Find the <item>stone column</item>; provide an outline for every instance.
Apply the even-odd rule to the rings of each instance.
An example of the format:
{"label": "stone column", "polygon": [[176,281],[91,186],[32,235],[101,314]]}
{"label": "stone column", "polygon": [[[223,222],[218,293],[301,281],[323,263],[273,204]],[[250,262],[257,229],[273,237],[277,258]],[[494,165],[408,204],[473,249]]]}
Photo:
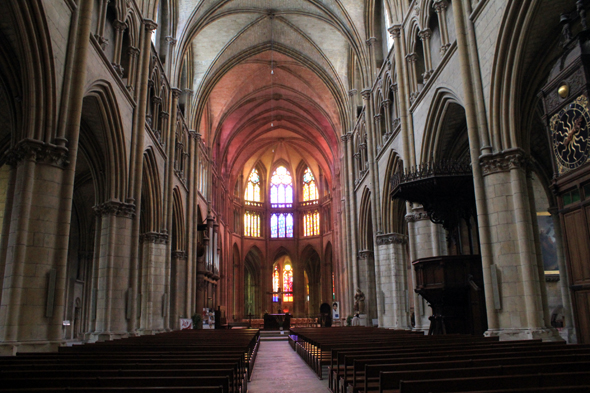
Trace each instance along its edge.
{"label": "stone column", "polygon": [[113,21],[113,26],[115,30],[115,34],[114,51],[112,64],[118,74],[122,77],[124,71],[121,66],[121,62],[122,44],[124,32],[127,28],[125,22],[118,20]]}
{"label": "stone column", "polygon": [[407,269],[407,256],[405,248],[408,241],[408,237],[404,235],[395,233],[391,233],[377,236],[377,245],[382,256],[382,261],[377,269],[378,279],[381,283],[381,293],[376,296],[382,297],[381,308],[379,311],[379,327],[398,329],[408,329],[410,325],[409,320],[409,299]]}
{"label": "stone column", "polygon": [[[188,230],[188,243],[187,247],[188,253],[186,260],[186,269],[185,282],[186,296],[185,311],[188,317],[194,313],[193,305],[195,300],[194,288],[196,284],[197,260],[197,240],[198,236],[197,225],[197,209],[198,192],[197,187],[198,181],[197,158],[197,154],[200,136],[196,131],[190,131],[189,147],[190,151],[189,178],[190,192],[188,200],[188,208],[187,215],[189,222],[187,226]],[[172,177],[173,158],[169,156],[169,168]],[[170,135],[169,139],[171,144],[174,144],[174,135]],[[177,89],[175,100],[177,101],[181,91]],[[174,152],[174,147],[170,147],[170,151]]]}
{"label": "stone column", "polygon": [[378,316],[378,311],[381,306],[377,296],[380,291],[380,288],[376,288],[376,273],[375,265],[376,261],[374,251],[372,250],[362,250],[358,252],[359,266],[359,272],[360,284],[359,286],[365,295],[365,312],[367,315],[367,326],[372,326],[372,319]]}
{"label": "stone column", "polygon": [[448,7],[448,0],[433,0],[433,8],[434,8],[438,18],[441,34],[441,49],[440,47],[441,56],[443,56],[450,47],[448,32],[448,27],[446,17],[446,11]]}
{"label": "stone column", "polygon": [[168,242],[168,235],[163,233],[152,232],[141,235],[142,254],[140,283],[141,281],[141,317],[140,330],[142,334],[154,334],[162,331],[168,326],[163,322],[167,314],[166,299],[167,295],[166,288],[166,245]]}
{"label": "stone column", "polygon": [[91,336],[96,340],[107,340],[115,338],[120,338],[128,334],[128,322],[132,316],[130,311],[134,308],[133,289],[129,287],[130,271],[130,249],[122,246],[131,244],[132,236],[132,221],[135,216],[135,209],[134,205],[116,201],[109,201],[94,207],[99,222],[101,237],[96,245],[99,249],[99,258],[95,262],[97,266],[96,273],[97,277],[96,286],[96,316],[95,331]]}
{"label": "stone column", "polygon": [[423,43],[423,52],[425,63],[425,72],[423,75],[424,84],[426,84],[427,80],[432,76],[433,70],[431,56],[430,40],[431,36],[431,29],[427,28],[420,31],[419,36]]}
{"label": "stone column", "polygon": [[408,168],[416,164],[413,136],[413,125],[411,119],[411,115],[409,111],[409,104],[408,99],[412,90],[412,86],[408,80],[411,79],[407,74],[404,65],[404,60],[402,48],[403,44],[402,33],[402,25],[394,25],[388,30],[394,40],[395,58],[395,64],[398,76],[399,102],[399,114],[401,126],[402,146],[402,150],[404,163],[404,167]]}
{"label": "stone column", "polygon": [[[429,257],[433,256],[432,241],[432,223],[421,207],[412,208],[412,213],[408,213],[405,218],[408,223],[409,240],[410,250],[410,256],[411,262],[417,259]],[[411,266],[411,284],[410,291],[412,292],[414,308],[415,324],[414,330],[427,331],[430,325],[429,317],[431,313],[425,300],[413,290],[416,288],[416,279],[415,270]],[[432,246],[429,249],[428,245]]]}
{"label": "stone column", "polygon": [[[348,175],[347,190],[348,188],[348,200],[346,204],[346,218],[348,229],[348,237],[350,257],[349,266],[352,273],[352,282],[348,289],[348,297],[349,301],[352,301],[356,288],[359,284],[359,276],[357,256],[357,226],[352,224],[357,220],[353,219],[353,218],[357,217],[356,206],[356,195],[354,191],[355,177],[354,179],[353,171],[349,170]],[[351,169],[352,165],[353,148],[352,133],[348,133],[346,146],[347,150],[346,156],[347,158],[347,167]]]}
{"label": "stone column", "polygon": [[[557,332],[545,324],[541,285],[544,285],[539,274],[534,244],[533,227],[530,214],[531,208],[526,183],[526,156],[522,150],[514,149],[482,157],[481,162],[486,190],[493,190],[492,194],[486,193],[490,227],[493,264],[491,268],[497,271],[498,294],[492,298],[492,309],[487,310],[489,319],[490,312],[497,316],[497,325],[491,325],[486,333],[487,336],[499,336],[503,339],[525,339],[540,338],[551,340],[558,338]],[[490,286],[496,284],[490,278]],[[484,265],[484,274],[487,273]]]}
{"label": "stone column", "polygon": [[140,50],[136,47],[128,47],[129,63],[129,69],[127,75],[128,75],[127,80],[127,85],[126,87],[132,94],[134,90],[135,81],[138,77],[137,72]]}
{"label": "stone column", "polygon": [[166,54],[165,69],[166,75],[172,75],[172,61],[171,61],[177,41],[177,39],[171,36],[166,36],[165,40],[168,45],[167,44]]}
{"label": "stone column", "polygon": [[174,330],[179,330],[179,321],[180,317],[190,318],[192,316],[185,313],[187,300],[186,295],[187,294],[185,277],[187,276],[186,267],[187,253],[180,250],[172,252],[172,266],[176,274],[172,277],[174,288],[173,292],[175,296],[171,298],[171,314],[170,318],[171,322],[170,328]]}
{"label": "stone column", "polygon": [[408,74],[409,80],[410,94],[409,98],[411,103],[414,102],[419,93],[417,79],[417,74],[416,63],[418,58],[416,53],[413,52],[406,55],[406,60],[408,64]]}
{"label": "stone column", "polygon": [[[149,76],[149,67],[151,50],[151,35],[157,24],[151,20],[145,19],[142,24],[143,28],[140,41],[142,48],[140,62],[140,73],[137,80],[139,88],[136,91],[138,103],[134,114],[133,131],[130,156],[129,187],[127,202],[135,204],[137,211],[141,211],[141,193],[143,177],[143,158],[147,101],[148,92],[147,83]],[[132,295],[129,295],[134,299],[130,307],[130,314],[129,331],[133,333],[137,327],[138,318],[136,309],[138,301],[137,300],[139,284],[139,255],[140,219],[138,214],[133,220],[133,224],[131,241],[129,242],[131,250],[131,280]]]}

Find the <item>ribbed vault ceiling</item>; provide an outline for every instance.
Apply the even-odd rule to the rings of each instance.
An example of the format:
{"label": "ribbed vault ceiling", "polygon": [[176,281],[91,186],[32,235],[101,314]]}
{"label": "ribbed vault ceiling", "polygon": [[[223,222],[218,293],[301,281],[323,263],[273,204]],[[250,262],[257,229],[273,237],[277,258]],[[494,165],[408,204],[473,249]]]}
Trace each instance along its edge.
{"label": "ribbed vault ceiling", "polygon": [[199,130],[214,149],[214,157],[219,168],[233,180],[241,173],[247,174],[258,160],[269,167],[277,160],[276,151],[284,151],[294,166],[302,160],[314,168],[320,168],[330,183],[332,175],[338,171],[339,152],[339,136],[350,127],[346,115],[346,100],[348,92],[352,52],[362,61],[366,56],[365,0],[202,0],[179,0],[177,64],[190,64],[192,77],[188,84],[195,93],[192,117],[193,127]]}

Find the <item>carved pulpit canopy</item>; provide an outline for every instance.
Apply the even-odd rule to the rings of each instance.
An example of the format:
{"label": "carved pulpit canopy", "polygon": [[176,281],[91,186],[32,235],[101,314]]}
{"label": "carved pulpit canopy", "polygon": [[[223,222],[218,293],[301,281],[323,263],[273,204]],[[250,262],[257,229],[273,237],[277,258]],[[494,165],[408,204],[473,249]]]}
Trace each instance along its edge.
{"label": "carved pulpit canopy", "polygon": [[390,196],[394,198],[401,199],[414,203],[422,204],[432,222],[443,225],[446,230],[451,231],[458,227],[461,219],[468,220],[475,212],[475,202],[472,169],[470,162],[462,161],[443,160],[436,162],[428,162],[396,173],[392,176]]}

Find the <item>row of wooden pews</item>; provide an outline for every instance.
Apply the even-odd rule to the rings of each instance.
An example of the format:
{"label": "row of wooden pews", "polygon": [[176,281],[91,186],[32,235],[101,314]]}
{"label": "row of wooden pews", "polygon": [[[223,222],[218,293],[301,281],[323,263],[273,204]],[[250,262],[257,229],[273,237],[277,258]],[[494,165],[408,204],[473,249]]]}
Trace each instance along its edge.
{"label": "row of wooden pews", "polygon": [[290,344],[305,361],[321,376],[323,366],[327,366],[330,390],[335,393],[357,392],[404,393],[438,393],[449,392],[508,393],[526,392],[567,393],[590,392],[590,345],[568,345],[564,342],[542,342],[538,340],[514,341],[500,341],[496,338],[490,338],[462,335],[426,336],[404,331],[357,327],[340,329],[291,329]]}
{"label": "row of wooden pews", "polygon": [[256,357],[259,345],[259,330],[251,329],[233,330],[186,330],[159,334],[151,336],[141,336],[69,347],[61,347],[57,353],[21,353],[11,357],[0,357],[0,392],[99,392],[136,391],[172,392],[188,390],[200,393],[247,393],[247,385]]}

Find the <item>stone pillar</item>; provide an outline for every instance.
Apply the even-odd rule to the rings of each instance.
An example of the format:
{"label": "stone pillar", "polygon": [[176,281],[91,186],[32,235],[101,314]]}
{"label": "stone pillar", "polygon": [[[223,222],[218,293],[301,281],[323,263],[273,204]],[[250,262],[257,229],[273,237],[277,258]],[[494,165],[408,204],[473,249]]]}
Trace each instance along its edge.
{"label": "stone pillar", "polygon": [[96,284],[96,316],[95,331],[92,335],[92,340],[109,340],[115,338],[120,338],[128,334],[128,322],[132,317],[130,311],[133,307],[132,288],[129,287],[130,271],[130,248],[123,245],[131,244],[131,238],[132,220],[135,215],[135,209],[133,205],[117,201],[109,201],[94,207],[99,223],[101,237],[97,246],[100,250],[98,260],[94,261],[97,265],[96,273],[97,277]]}
{"label": "stone pillar", "polygon": [[417,60],[417,54],[413,52],[406,55],[406,60],[408,64],[408,72],[410,92],[410,102],[413,102],[415,100],[419,93],[418,89],[416,64]]}
{"label": "stone pillar", "polygon": [[441,46],[440,51],[442,57],[450,47],[448,32],[448,27],[446,17],[446,11],[448,7],[448,0],[433,0],[433,8],[434,8],[438,18],[441,34]]}
{"label": "stone pillar", "polygon": [[127,28],[125,22],[118,20],[113,21],[113,26],[115,30],[115,34],[114,51],[112,64],[118,74],[122,77],[124,71],[121,66],[121,62],[122,44],[124,32]]}
{"label": "stone pillar", "polygon": [[140,283],[141,281],[141,315],[140,332],[143,334],[154,334],[162,331],[167,327],[164,321],[167,313],[166,300],[167,295],[166,288],[166,245],[168,242],[168,235],[154,232],[142,234],[141,239],[142,253]]}
{"label": "stone pillar", "polygon": [[[548,327],[545,322],[541,285],[544,285],[539,274],[534,243],[533,227],[530,213],[531,209],[526,182],[526,156],[522,150],[514,149],[481,157],[481,162],[486,190],[491,190],[487,193],[488,211],[493,261],[491,268],[497,271],[498,295],[493,298],[493,308],[487,310],[488,314],[495,313],[497,317],[497,326],[492,325],[485,334],[488,336],[499,336],[503,339],[526,339],[541,338],[547,340],[553,340],[559,337],[555,329]],[[490,285],[496,284],[491,280]]]}
{"label": "stone pillar", "polygon": [[423,52],[425,63],[425,72],[423,75],[424,84],[426,84],[427,80],[432,76],[433,70],[431,56],[430,40],[431,36],[431,30],[427,28],[420,31],[419,36],[423,43]]}
{"label": "stone pillar", "polygon": [[127,75],[127,84],[126,88],[133,93],[135,84],[135,81],[138,77],[137,72],[140,50],[136,47],[128,47],[129,63],[129,69]]}
{"label": "stone pillar", "polygon": [[170,328],[177,331],[180,327],[179,322],[180,317],[190,318],[192,316],[185,313],[187,300],[186,280],[185,279],[187,275],[186,270],[186,264],[187,256],[185,251],[174,251],[172,254],[172,269],[177,273],[171,278],[174,280],[173,284],[173,291],[170,292],[175,296],[170,298],[171,306],[171,314],[170,318],[171,322]]}
{"label": "stone pillar", "polygon": [[[346,207],[346,219],[348,231],[347,232],[348,237],[345,244],[349,244],[349,273],[352,280],[349,284],[347,296],[350,302],[352,301],[354,292],[359,284],[359,277],[357,255],[357,229],[356,225],[352,225],[354,221],[353,217],[357,217],[356,212],[356,196],[353,185],[355,182],[353,171],[349,169],[346,186],[348,193]],[[352,168],[353,146],[352,133],[347,134],[346,155],[347,168]]]}
{"label": "stone pillar", "polygon": [[166,49],[165,68],[166,75],[172,75],[172,63],[171,59],[173,58],[174,49],[176,45],[177,41],[177,39],[171,36],[168,36],[164,38],[167,44],[168,44]]}
{"label": "stone pillar", "polygon": [[409,297],[408,287],[406,245],[407,245],[408,237],[404,235],[395,233],[390,233],[377,236],[377,247],[379,247],[382,259],[378,265],[376,272],[382,288],[380,292],[377,296],[382,298],[381,307],[379,310],[379,327],[398,329],[408,329],[410,325],[409,320]]}
{"label": "stone pillar", "polygon": [[[407,214],[405,218],[408,223],[409,238],[410,244],[410,256],[411,262],[417,259],[429,257],[433,256],[432,239],[433,232],[432,229],[433,224],[421,207],[412,209],[412,213]],[[416,288],[416,276],[413,267],[411,267],[411,284],[410,291],[412,292],[415,318],[415,330],[426,331],[429,329],[430,322],[428,318],[431,313],[425,300],[413,290]]]}

